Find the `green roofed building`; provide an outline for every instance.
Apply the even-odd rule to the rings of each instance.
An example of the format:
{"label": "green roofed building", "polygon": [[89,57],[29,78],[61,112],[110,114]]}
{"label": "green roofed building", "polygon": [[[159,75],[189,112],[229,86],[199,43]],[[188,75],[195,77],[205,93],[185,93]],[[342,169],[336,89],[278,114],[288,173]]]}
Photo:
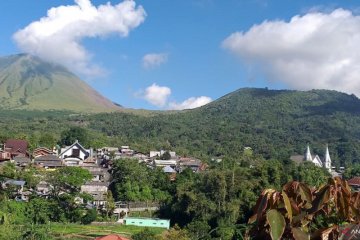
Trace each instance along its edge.
{"label": "green roofed building", "polygon": [[131,217],[127,217],[125,218],[124,219],[124,224],[127,225],[131,225],[147,227],[157,227],[169,229],[170,227],[170,220],[164,219],[160,219],[154,218],[156,219],[150,218],[145,218],[137,217],[139,218]]}

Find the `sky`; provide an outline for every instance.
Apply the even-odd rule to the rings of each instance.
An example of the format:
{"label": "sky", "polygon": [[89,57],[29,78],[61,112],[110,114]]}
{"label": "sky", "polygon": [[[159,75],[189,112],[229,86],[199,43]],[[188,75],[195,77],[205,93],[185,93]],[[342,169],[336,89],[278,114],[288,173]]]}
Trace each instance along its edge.
{"label": "sky", "polygon": [[294,89],[299,90],[322,89],[332,89],[360,96],[360,2],[356,0],[321,1],[251,0],[149,0],[129,1],[77,0],[0,0],[0,56],[26,52],[65,66],[107,98],[128,108],[165,110],[172,109],[178,110],[199,107],[242,87],[267,87],[271,89]]}

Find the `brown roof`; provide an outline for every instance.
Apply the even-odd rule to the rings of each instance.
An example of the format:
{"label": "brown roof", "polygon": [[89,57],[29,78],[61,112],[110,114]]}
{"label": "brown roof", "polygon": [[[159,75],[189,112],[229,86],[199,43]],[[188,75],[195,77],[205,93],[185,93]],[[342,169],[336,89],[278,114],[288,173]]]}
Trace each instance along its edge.
{"label": "brown roof", "polygon": [[55,155],[49,154],[47,155],[41,156],[37,158],[34,160],[35,162],[40,161],[61,161],[61,159]]}
{"label": "brown roof", "polygon": [[108,235],[103,237],[99,237],[94,240],[130,240],[127,238],[125,238],[115,234],[110,234],[112,235]]}
{"label": "brown roof", "polygon": [[27,154],[28,142],[26,140],[10,139],[5,142],[5,148],[7,149],[11,149],[11,153],[15,152],[24,153],[22,154]]}
{"label": "brown roof", "polygon": [[34,159],[34,163],[38,165],[41,165],[45,167],[58,167],[63,166],[62,160],[58,157],[55,155],[50,155],[51,154],[42,156],[39,157]]}
{"label": "brown roof", "polygon": [[33,152],[33,156],[44,155],[49,154],[53,154],[53,151],[47,148],[43,147],[38,147],[40,148],[36,148]]}
{"label": "brown roof", "polygon": [[348,179],[348,184],[352,186],[360,186],[360,177],[355,177],[353,178],[349,180]]}

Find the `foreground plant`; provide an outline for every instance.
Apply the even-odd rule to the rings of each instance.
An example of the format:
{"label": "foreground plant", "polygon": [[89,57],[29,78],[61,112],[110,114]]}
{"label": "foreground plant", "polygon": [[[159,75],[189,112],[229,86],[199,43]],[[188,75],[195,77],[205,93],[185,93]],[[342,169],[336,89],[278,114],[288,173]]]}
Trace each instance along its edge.
{"label": "foreground plant", "polygon": [[346,181],[338,177],[328,180],[327,184],[316,189],[312,189],[302,183],[294,181],[284,185],[281,192],[271,189],[264,190],[258,200],[254,209],[254,215],[250,218],[248,222],[251,226],[250,230],[246,233],[246,238],[257,239],[270,239],[274,240],[283,239],[292,239],[296,240],[311,239],[338,239],[340,235],[340,229],[342,225],[360,223],[360,195],[357,191],[352,193],[350,187]]}

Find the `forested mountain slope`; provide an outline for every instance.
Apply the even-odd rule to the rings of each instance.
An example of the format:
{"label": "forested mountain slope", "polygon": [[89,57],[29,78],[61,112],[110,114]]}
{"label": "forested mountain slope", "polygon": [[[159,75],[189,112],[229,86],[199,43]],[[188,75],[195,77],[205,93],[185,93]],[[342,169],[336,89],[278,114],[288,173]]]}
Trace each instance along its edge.
{"label": "forested mountain slope", "polygon": [[266,158],[289,159],[290,155],[303,153],[308,143],[315,154],[323,156],[326,144],[329,144],[330,153],[334,163],[338,165],[343,165],[353,162],[360,162],[360,101],[356,96],[327,90],[298,91],[257,89],[245,88],[229,94],[201,108],[176,112],[151,112],[147,114],[139,114],[135,111],[127,112],[92,114],[74,114],[63,112],[27,112],[5,111],[0,116],[0,127],[14,129],[1,132],[2,138],[23,133],[29,138],[35,139],[34,144],[45,133],[53,136],[54,140],[60,140],[60,132],[74,126],[86,128],[91,136],[91,144],[96,146],[125,144],[143,152],[159,148],[175,150],[182,154],[192,155],[206,159],[225,156],[235,157],[242,153],[244,146],[252,147],[254,152],[261,154]]}
{"label": "forested mountain slope", "polygon": [[287,158],[294,153],[303,153],[308,143],[321,157],[325,149],[325,145],[329,144],[330,151],[335,162],[340,162],[360,161],[360,101],[356,96],[327,90],[299,91],[256,89],[247,88],[238,90],[200,108],[171,114],[163,114],[145,118],[134,115],[116,114],[95,115],[90,117],[90,127],[106,133],[111,136],[121,136],[125,141],[165,144],[172,148],[181,149],[185,152],[217,156],[230,155],[235,156],[241,152],[245,146],[251,146],[255,152],[263,154],[266,158]]}

